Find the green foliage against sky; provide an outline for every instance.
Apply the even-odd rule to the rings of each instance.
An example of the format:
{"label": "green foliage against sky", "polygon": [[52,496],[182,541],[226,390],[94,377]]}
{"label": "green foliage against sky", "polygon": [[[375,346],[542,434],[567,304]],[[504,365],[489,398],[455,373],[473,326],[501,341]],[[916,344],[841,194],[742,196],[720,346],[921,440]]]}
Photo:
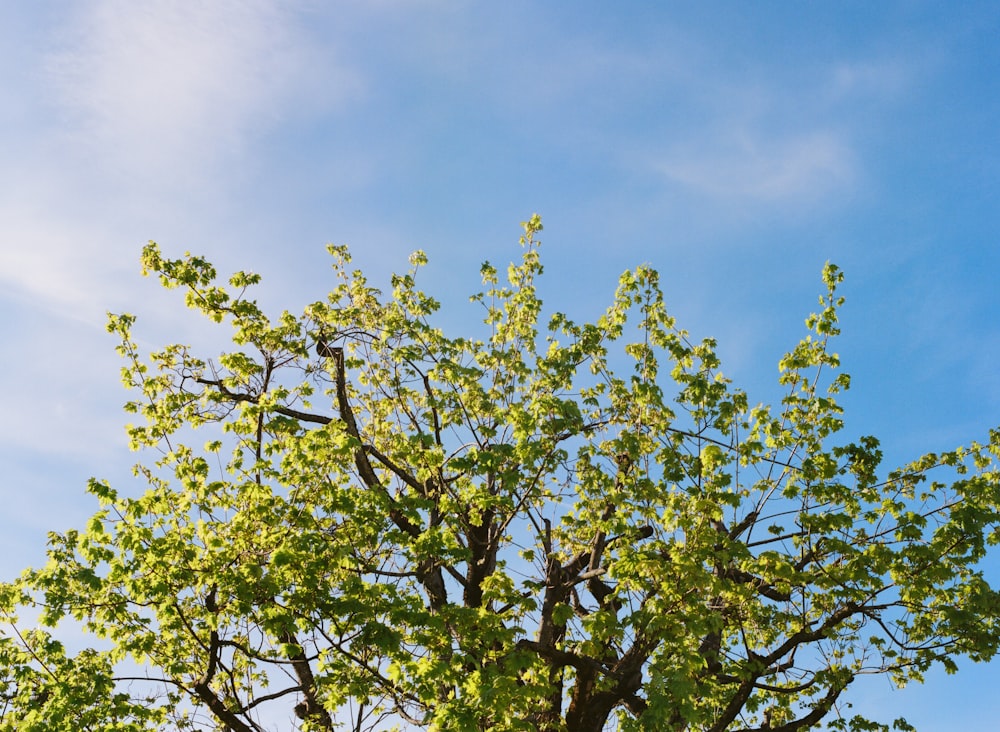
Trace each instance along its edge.
{"label": "green foliage against sky", "polygon": [[[841,730],[888,730],[851,714],[848,689],[861,674],[886,674],[899,683],[920,679],[933,664],[994,657],[1000,637],[998,596],[977,569],[1000,524],[999,432],[983,444],[921,457],[893,471],[882,468],[878,439],[844,440],[838,396],[851,385],[829,343],[838,332],[840,270],[827,264],[819,312],[806,319],[808,334],[779,361],[784,398],[774,407],[757,404],[723,377],[712,339],[693,343],[667,313],[655,270],[644,266],[623,274],[611,305],[595,323],[578,323],[562,312],[544,316],[538,292],[540,219],[524,223],[523,258],[505,273],[483,264],[483,291],[471,299],[485,317],[481,333],[453,338],[434,325],[438,303],[415,283],[426,256],[418,251],[386,295],[351,268],[348,250],[331,246],[336,286],[302,313],[269,319],[247,294],[260,277],[240,272],[221,285],[211,264],[198,257],[165,258],[154,243],[143,251],[143,269],[186,294],[187,305],[232,328],[230,349],[208,360],[177,344],[146,356],[133,338],[133,315],[111,316],[136,422],[128,428],[146,493],[130,498],[98,479],[88,487],[101,506],[85,528],[50,536],[49,563],[1,589],[0,730],[303,729],[568,730],[797,730],[822,724]],[[83,650],[71,651],[58,639],[83,629]]]}

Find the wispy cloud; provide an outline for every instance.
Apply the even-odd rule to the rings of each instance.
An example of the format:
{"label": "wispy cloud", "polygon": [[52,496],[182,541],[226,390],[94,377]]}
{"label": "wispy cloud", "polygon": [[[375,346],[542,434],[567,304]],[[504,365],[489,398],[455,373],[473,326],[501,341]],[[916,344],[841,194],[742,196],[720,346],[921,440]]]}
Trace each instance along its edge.
{"label": "wispy cloud", "polygon": [[[912,60],[906,65],[895,59],[874,60],[844,61],[836,64],[831,70],[830,77],[827,87],[828,98],[833,101],[847,100],[853,102],[866,98],[875,98],[885,103],[906,90],[915,71]],[[931,65],[927,59],[922,59],[921,63],[926,66]]]}
{"label": "wispy cloud", "polygon": [[126,0],[100,0],[82,5],[62,30],[59,51],[52,55],[49,66],[57,102],[66,113],[69,129],[78,142],[128,168],[152,176],[173,173],[181,161],[217,161],[220,156],[244,151],[254,138],[295,116],[295,109],[337,104],[360,90],[360,78],[315,45],[304,31],[302,14],[293,3],[220,1],[209,3],[178,3],[165,0],[137,3]]}
{"label": "wispy cloud", "polygon": [[[95,323],[109,305],[107,289],[98,287],[101,279],[110,279],[116,266],[114,258],[101,262],[96,261],[96,255],[103,245],[106,251],[107,238],[98,233],[98,229],[77,222],[52,220],[36,208],[16,199],[0,204],[0,228],[4,242],[0,250],[0,278],[6,298],[30,300],[50,311],[72,320],[83,320]],[[105,270],[105,277],[96,279],[97,270]]]}
{"label": "wispy cloud", "polygon": [[763,203],[771,202],[817,200],[830,193],[848,187],[855,175],[855,155],[848,141],[841,135],[832,131],[820,130],[776,137],[765,133],[742,130],[726,138],[704,139],[672,151],[653,163],[653,167],[671,181],[695,192],[713,197]]}
{"label": "wispy cloud", "polygon": [[19,144],[31,154],[12,149],[0,151],[8,181],[0,203],[0,278],[6,296],[27,296],[64,315],[99,318],[109,305],[109,293],[121,290],[123,268],[134,274],[138,244],[172,226],[175,233],[186,221],[196,226],[204,212],[222,210],[247,176],[254,174],[268,135],[285,126],[335,113],[364,90],[360,75],[338,60],[334,45],[321,46],[308,32],[309,9],[299,3],[224,0],[208,3],[178,3],[165,0],[137,3],[126,0],[94,0],[77,4],[44,37],[46,51],[24,61],[35,66],[23,74],[39,85],[33,91],[48,106],[32,108],[35,118],[18,130]]}
{"label": "wispy cloud", "polygon": [[858,60],[833,60],[791,73],[786,70],[764,69],[729,70],[725,78],[705,69],[693,75],[698,87],[690,87],[688,76],[678,74],[679,95],[687,98],[687,122],[669,129],[670,141],[664,144],[648,143],[640,162],[671,185],[695,196],[749,210],[756,206],[766,210],[776,205],[811,206],[845,199],[864,184],[872,134],[886,134],[879,121],[906,92],[911,79],[905,65],[893,59],[862,59]]}

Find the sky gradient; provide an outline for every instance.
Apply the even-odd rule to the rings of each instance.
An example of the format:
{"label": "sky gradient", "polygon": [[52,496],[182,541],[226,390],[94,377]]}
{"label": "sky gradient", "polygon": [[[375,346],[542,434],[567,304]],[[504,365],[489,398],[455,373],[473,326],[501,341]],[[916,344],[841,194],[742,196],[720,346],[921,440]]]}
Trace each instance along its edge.
{"label": "sky gradient", "polygon": [[[888,466],[985,436],[1000,420],[998,267],[1000,256],[1000,6],[992,2],[684,3],[480,3],[436,0],[290,1],[45,0],[0,5],[0,377],[6,386],[0,444],[6,477],[0,521],[0,577],[44,559],[45,531],[81,525],[95,506],[83,492],[88,476],[107,478],[125,491],[131,483],[115,343],[104,330],[106,311],[137,313],[137,335],[148,348],[175,341],[200,343],[210,356],[225,348],[224,336],[185,312],[180,297],[139,276],[139,249],[152,238],[169,254],[202,253],[224,274],[244,268],[264,275],[257,298],[273,310],[296,310],[324,295],[330,282],[325,242],[346,243],[376,284],[407,267],[408,252],[423,248],[430,260],[421,284],[446,304],[441,323],[469,328],[478,314],[465,297],[476,290],[482,260],[502,266],[518,256],[519,223],[537,211],[544,219],[542,295],[549,308],[592,319],[609,303],[619,273],[646,261],[660,271],[669,308],[694,337],[716,336],[724,370],[756,402],[778,400],[776,361],[804,334],[803,319],[816,305],[823,262],[834,261],[847,272],[839,354],[855,385],[845,400],[848,435],[873,434],[883,440]],[[995,684],[1000,661],[896,692],[882,679],[855,692],[856,708],[888,721],[903,714],[923,732],[992,728],[1000,710]],[[1000,583],[1000,562],[992,561],[988,577]]]}

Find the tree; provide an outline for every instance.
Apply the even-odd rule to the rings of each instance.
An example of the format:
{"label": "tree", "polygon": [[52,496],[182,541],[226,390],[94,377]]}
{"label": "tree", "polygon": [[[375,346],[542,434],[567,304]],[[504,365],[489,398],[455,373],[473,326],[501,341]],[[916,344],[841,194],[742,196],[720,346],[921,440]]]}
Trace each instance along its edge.
{"label": "tree", "polygon": [[[110,316],[138,424],[127,428],[134,448],[154,457],[135,468],[149,489],[132,498],[95,479],[88,487],[101,506],[84,530],[50,534],[49,563],[2,587],[0,607],[12,628],[0,637],[0,730],[281,729],[384,729],[393,724],[442,730],[697,730],[706,732],[809,729],[888,730],[888,726],[848,715],[843,693],[862,674],[886,674],[902,685],[939,663],[954,671],[956,657],[989,660],[998,650],[1000,599],[976,566],[1000,534],[999,431],[985,444],[926,456],[886,473],[876,438],[837,441],[843,415],[836,396],[850,386],[829,343],[838,332],[840,270],[827,264],[821,310],[807,319],[809,334],[780,361],[780,382],[787,392],[779,407],[755,406],[720,373],[713,340],[692,342],[665,310],[656,272],[645,266],[622,275],[613,303],[595,323],[580,324],[557,312],[540,333],[538,219],[524,223],[523,256],[501,285],[496,268],[483,264],[484,292],[471,298],[486,314],[482,339],[447,336],[432,323],[439,303],[416,288],[420,251],[386,297],[350,266],[346,248],[330,247],[338,285],[299,316],[268,318],[246,293],[260,278],[239,272],[223,286],[202,258],[166,259],[152,242],[142,253],[143,270],[186,292],[187,305],[232,328],[232,348],[212,362],[176,344],[144,357],[132,337],[132,315]],[[59,622],[76,621],[94,640],[93,647],[71,654],[57,639]],[[37,628],[23,631],[14,614],[37,613]]]}

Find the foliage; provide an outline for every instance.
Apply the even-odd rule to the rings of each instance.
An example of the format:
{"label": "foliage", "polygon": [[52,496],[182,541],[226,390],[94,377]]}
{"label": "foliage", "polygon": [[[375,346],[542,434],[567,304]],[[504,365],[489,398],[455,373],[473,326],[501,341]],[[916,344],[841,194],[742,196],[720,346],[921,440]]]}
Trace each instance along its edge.
{"label": "foliage", "polygon": [[[501,278],[490,264],[482,265],[483,292],[471,298],[486,314],[482,339],[448,336],[432,322],[439,303],[416,288],[420,252],[386,297],[350,266],[346,248],[330,247],[337,285],[326,299],[271,320],[246,293],[259,277],[239,272],[221,286],[211,265],[198,257],[167,259],[152,242],[143,252],[143,270],[186,292],[187,304],[232,329],[232,349],[210,362],[176,344],[144,357],[132,336],[133,316],[111,316],[137,423],[128,428],[132,446],[153,457],[135,467],[149,489],[132,498],[95,479],[89,487],[101,506],[84,530],[51,535],[48,564],[3,587],[0,605],[10,627],[0,638],[0,730],[385,729],[394,724],[442,730],[785,730],[807,729],[888,730],[887,726],[848,715],[842,695],[860,674],[887,674],[900,683],[919,679],[936,662],[952,671],[957,656],[988,660],[998,650],[998,596],[976,567],[998,535],[1000,432],[986,444],[919,458],[897,470],[883,471],[878,440],[837,441],[843,421],[836,397],[850,385],[829,345],[838,332],[840,270],[827,264],[820,311],[807,319],[809,334],[780,361],[780,383],[788,390],[779,407],[755,406],[721,374],[712,339],[693,343],[666,312],[656,272],[644,266],[623,275],[611,306],[595,323],[577,323],[558,312],[540,327],[538,217],[524,224],[523,259]],[[94,648],[68,654],[52,633],[68,621],[95,637]],[[37,613],[37,630],[17,630],[16,612]]]}

